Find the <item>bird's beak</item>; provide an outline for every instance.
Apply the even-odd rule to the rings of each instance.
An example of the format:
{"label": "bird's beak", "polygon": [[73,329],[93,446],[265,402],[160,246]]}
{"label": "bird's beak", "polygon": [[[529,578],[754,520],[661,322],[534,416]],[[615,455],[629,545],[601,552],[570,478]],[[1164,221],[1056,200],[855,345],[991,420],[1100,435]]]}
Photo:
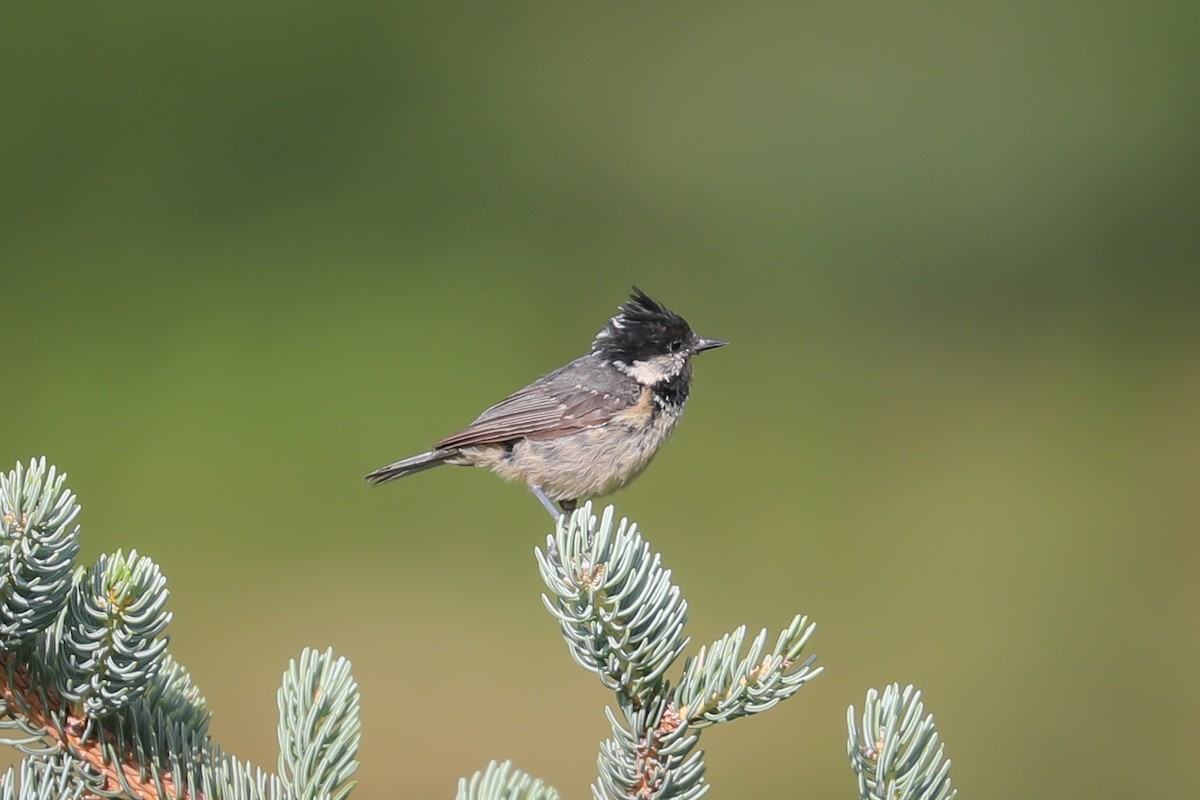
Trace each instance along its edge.
{"label": "bird's beak", "polygon": [[698,353],[707,350],[718,348],[727,345],[729,341],[712,338],[696,337],[693,347],[694,352]]}

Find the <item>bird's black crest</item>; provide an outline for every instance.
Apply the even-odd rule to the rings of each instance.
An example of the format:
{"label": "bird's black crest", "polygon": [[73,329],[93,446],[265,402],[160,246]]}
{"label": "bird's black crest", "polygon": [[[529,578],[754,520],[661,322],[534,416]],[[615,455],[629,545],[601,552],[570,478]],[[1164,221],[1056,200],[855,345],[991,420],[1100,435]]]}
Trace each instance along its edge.
{"label": "bird's black crest", "polygon": [[619,307],[619,312],[598,332],[592,345],[592,351],[608,359],[630,363],[673,351],[688,344],[693,337],[693,332],[686,321],[659,301],[633,286],[633,293],[628,301]]}

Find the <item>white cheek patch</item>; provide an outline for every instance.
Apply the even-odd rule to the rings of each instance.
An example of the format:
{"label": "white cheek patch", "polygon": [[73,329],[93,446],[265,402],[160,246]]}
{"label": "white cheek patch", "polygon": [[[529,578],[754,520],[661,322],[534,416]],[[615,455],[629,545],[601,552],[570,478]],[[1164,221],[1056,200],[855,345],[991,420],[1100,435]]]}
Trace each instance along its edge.
{"label": "white cheek patch", "polygon": [[682,359],[671,355],[660,355],[645,361],[635,361],[624,370],[628,374],[643,385],[653,385],[670,379],[676,376],[682,367]]}
{"label": "white cheek patch", "polygon": [[661,371],[654,366],[651,362],[638,361],[634,361],[632,365],[627,368],[627,373],[642,385],[652,385],[660,381],[663,377]]}

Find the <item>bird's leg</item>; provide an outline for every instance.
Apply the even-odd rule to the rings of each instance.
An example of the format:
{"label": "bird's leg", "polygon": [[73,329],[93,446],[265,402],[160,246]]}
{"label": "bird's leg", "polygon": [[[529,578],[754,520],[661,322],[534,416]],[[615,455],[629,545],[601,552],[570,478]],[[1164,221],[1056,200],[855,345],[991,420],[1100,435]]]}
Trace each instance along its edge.
{"label": "bird's leg", "polygon": [[559,504],[564,514],[571,514],[576,508],[578,500],[576,499],[567,499],[559,501]]}
{"label": "bird's leg", "polygon": [[560,517],[562,513],[554,504],[543,491],[540,486],[529,485],[529,489],[548,511],[552,517],[556,520]]}

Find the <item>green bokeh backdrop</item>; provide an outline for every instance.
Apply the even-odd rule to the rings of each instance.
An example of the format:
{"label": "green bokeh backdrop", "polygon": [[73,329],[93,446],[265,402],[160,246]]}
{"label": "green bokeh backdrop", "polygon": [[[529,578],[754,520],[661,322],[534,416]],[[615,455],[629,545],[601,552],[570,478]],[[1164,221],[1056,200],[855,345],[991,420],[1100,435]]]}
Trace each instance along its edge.
{"label": "green bokeh backdrop", "polygon": [[646,476],[614,499],[661,550],[691,603],[690,633],[702,643],[743,622],[776,630],[798,610],[813,615],[823,676],[771,714],[705,734],[710,779],[721,797],[853,797],[844,751],[844,707],[892,679],[921,685],[948,744],[956,780],[972,798],[1184,796],[1195,790],[1188,755],[1197,751],[1200,473],[1200,225],[1200,62],[1196,3],[1018,3],[999,4],[439,4],[28,4],[7,8],[0,34],[0,312],[5,332],[2,462],[43,454],[66,471],[83,504],[84,556],[134,546],[162,564],[173,592],[172,648],[207,694],[223,747],[273,769],[276,688],[285,663],[307,644],[351,657],[364,699],[360,798],[451,797],[456,778],[505,756],[578,798],[592,777],[608,694],[572,663],[541,603],[532,550],[548,527],[544,511],[522,490],[481,473],[446,469],[371,491],[359,476],[455,429],[503,394],[581,352],[633,282],[669,302],[702,332],[733,344],[701,359],[685,424]]}

